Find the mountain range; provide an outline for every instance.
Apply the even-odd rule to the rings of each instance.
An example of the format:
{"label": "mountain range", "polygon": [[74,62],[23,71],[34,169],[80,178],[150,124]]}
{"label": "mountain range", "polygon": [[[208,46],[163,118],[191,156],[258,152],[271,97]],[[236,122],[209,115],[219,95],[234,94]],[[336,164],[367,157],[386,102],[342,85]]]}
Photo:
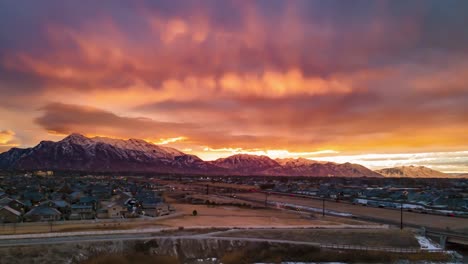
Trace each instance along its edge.
{"label": "mountain range", "polygon": [[[346,163],[340,164],[331,162],[315,161],[303,158],[295,159],[272,159],[266,156],[239,154],[211,161],[205,161],[194,155],[187,154],[176,149],[150,143],[140,139],[130,139],[126,140],[101,137],[90,138],[74,133],[57,142],[49,141],[42,141],[35,147],[23,149],[13,148],[6,152],[0,154],[0,169],[7,170],[46,170],[96,172],[143,172],[166,173],[204,174],[213,175],[257,175],[280,176],[312,176],[381,177],[385,176],[398,177],[412,176],[414,171],[407,169],[397,172],[390,169],[385,169],[378,171],[373,171],[359,164]],[[414,175],[417,177],[439,176],[441,172],[418,169],[422,172]]]}
{"label": "mountain range", "polygon": [[435,170],[422,166],[415,166],[411,165],[409,166],[403,166],[390,168],[386,168],[379,170],[375,170],[380,174],[381,174],[386,177],[422,177],[445,178],[451,176],[449,175],[439,171]]}

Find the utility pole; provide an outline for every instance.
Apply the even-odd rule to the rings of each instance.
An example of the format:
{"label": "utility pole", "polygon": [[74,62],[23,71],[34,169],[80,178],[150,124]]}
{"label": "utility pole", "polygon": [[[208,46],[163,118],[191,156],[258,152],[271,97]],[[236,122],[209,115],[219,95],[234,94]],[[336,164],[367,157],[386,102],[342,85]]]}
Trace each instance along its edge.
{"label": "utility pole", "polygon": [[400,208],[400,228],[402,231],[403,227],[403,201],[401,201]]}
{"label": "utility pole", "polygon": [[322,201],[322,215],[324,218],[325,214],[325,198],[323,198]]}

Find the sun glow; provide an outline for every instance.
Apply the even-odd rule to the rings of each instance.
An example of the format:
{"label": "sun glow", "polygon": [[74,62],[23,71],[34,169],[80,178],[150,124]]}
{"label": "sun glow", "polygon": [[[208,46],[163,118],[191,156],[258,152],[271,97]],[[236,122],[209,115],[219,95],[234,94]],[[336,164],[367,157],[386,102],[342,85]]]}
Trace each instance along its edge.
{"label": "sun glow", "polygon": [[187,138],[183,136],[179,136],[181,137],[167,138],[161,138],[157,141],[150,139],[145,139],[145,141],[151,142],[151,143],[159,145],[165,145],[171,143],[173,143],[186,140]]}
{"label": "sun glow", "polygon": [[265,150],[259,149],[254,149],[232,148],[216,148],[205,147],[202,153],[199,154],[200,156],[207,157],[207,159],[214,159],[224,157],[231,155],[239,154],[260,155],[268,156],[273,159],[278,158],[309,158],[318,156],[326,154],[336,154],[340,152],[333,150],[321,150],[310,152],[292,152],[288,150],[280,149]]}

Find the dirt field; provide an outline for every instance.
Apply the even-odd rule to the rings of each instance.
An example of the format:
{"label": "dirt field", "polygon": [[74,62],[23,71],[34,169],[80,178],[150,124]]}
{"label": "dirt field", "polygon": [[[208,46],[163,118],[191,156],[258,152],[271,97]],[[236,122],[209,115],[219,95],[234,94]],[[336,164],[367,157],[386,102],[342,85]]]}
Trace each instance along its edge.
{"label": "dirt field", "polygon": [[160,220],[152,219],[148,220],[142,219],[138,219],[140,221],[107,223],[100,222],[84,221],[81,224],[76,221],[70,222],[62,221],[51,225],[51,224],[46,222],[28,223],[18,223],[16,226],[11,224],[4,224],[0,225],[0,235],[21,234],[38,233],[61,232],[86,231],[97,230],[112,230],[135,229],[146,227],[162,227],[159,223]]}
{"label": "dirt field", "polygon": [[350,245],[376,247],[414,248],[418,248],[420,247],[412,232],[406,231],[402,231],[395,229],[382,230],[368,229],[323,229],[319,230],[305,229],[298,229],[294,230],[244,230],[227,232],[218,236],[239,237],[266,238],[272,239],[300,241],[313,242],[327,244]]}
{"label": "dirt field", "polygon": [[[272,225],[276,226],[325,225],[337,225],[344,224],[361,225],[369,223],[348,219],[344,219],[333,217],[329,217],[314,219],[309,218],[310,214],[300,214],[292,212],[269,209],[252,209],[229,206],[225,206],[209,207],[205,205],[179,204],[173,204],[177,211],[185,213],[187,216],[163,220],[158,223],[167,226],[257,226]],[[197,210],[197,216],[191,216],[193,210]]]}
{"label": "dirt field", "polygon": [[[405,211],[403,214],[403,218],[404,222],[427,227],[442,229],[451,228],[449,229],[467,232],[468,223],[468,219],[425,214],[414,213]],[[327,201],[325,205],[326,209],[334,210],[340,212],[345,212],[368,217],[379,218],[386,220],[390,220],[399,223],[400,219],[400,211],[387,209],[368,207],[343,203],[329,202]],[[276,201],[314,207],[318,208],[322,208],[322,201],[310,199],[274,195],[270,195],[268,199],[270,201]],[[244,194],[238,194],[239,197],[244,197],[256,199],[263,201],[265,198],[264,194],[258,193],[246,193]]]}
{"label": "dirt field", "polygon": [[[97,230],[139,229],[153,227],[178,227],[182,226],[186,227],[191,226],[209,227],[226,226],[292,226],[321,225],[375,225],[371,223],[350,219],[328,216],[324,218],[320,217],[313,218],[310,213],[302,213],[270,209],[254,209],[232,206],[218,206],[196,205],[176,202],[174,199],[168,198],[168,202],[176,208],[176,212],[181,216],[164,219],[157,218],[135,219],[129,221],[117,220],[113,222],[93,221],[63,221],[52,223],[20,223],[16,225],[8,224],[0,225],[0,235],[11,234],[61,232]],[[192,216],[193,210],[197,210],[197,216]]]}

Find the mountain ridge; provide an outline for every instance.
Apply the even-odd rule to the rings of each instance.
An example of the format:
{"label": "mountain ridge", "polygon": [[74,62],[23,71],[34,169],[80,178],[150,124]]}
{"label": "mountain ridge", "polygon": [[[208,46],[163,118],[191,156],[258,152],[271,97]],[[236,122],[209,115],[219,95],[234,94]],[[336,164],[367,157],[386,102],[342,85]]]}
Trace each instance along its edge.
{"label": "mountain ridge", "polygon": [[431,169],[427,167],[423,166],[418,166],[410,165],[408,166],[400,166],[376,170],[377,173],[381,174],[386,177],[438,177],[445,178],[450,177],[449,175],[439,171]]}
{"label": "mountain ridge", "polygon": [[13,148],[6,152],[0,154],[0,169],[8,170],[45,170],[117,172],[121,171],[136,172],[176,173],[232,175],[299,176],[318,176],[381,177],[383,176],[361,165],[348,163],[340,164],[329,162],[319,162],[302,158],[296,159],[272,159],[267,156],[260,156],[244,154],[238,154],[212,161],[204,161],[195,155],[187,154],[174,148],[157,145],[140,139],[116,139],[101,137],[89,138],[80,134],[74,133],[59,141],[42,141],[34,147],[24,149]]}

